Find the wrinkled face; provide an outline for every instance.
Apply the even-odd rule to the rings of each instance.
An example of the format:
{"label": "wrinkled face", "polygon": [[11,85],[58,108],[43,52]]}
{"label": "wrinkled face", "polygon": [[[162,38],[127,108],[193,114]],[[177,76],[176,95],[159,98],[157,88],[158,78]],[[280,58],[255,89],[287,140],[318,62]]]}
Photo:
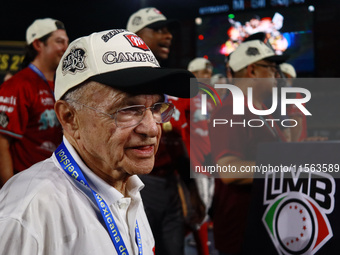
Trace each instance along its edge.
{"label": "wrinkled face", "polygon": [[[153,116],[150,110],[146,110],[143,120],[137,126],[122,128],[116,126],[115,120],[106,115],[85,107],[82,107],[77,113],[79,121],[79,129],[75,135],[78,145],[79,152],[86,164],[98,175],[105,179],[118,178],[135,174],[146,174],[150,172],[154,165],[154,161],[161,134],[161,126],[154,121]],[[105,113],[112,114],[121,108],[134,105],[145,105],[147,108],[164,99],[159,95],[143,95],[133,96],[98,83],[93,86],[91,86],[87,94],[86,100],[81,100],[81,103],[94,108]]]}
{"label": "wrinkled face", "polygon": [[59,30],[54,31],[51,35],[43,45],[42,51],[41,54],[43,54],[46,64],[48,64],[52,70],[57,68],[59,62],[67,48],[68,47],[69,39],[67,35],[65,30],[61,29],[57,29]]}
{"label": "wrinkled face", "polygon": [[168,59],[168,56],[170,52],[170,48],[172,39],[172,35],[170,31],[169,31],[167,27],[165,27],[158,29],[153,29],[146,27],[141,30],[137,32],[137,35],[143,39],[143,40],[148,46],[158,60],[164,60]]}

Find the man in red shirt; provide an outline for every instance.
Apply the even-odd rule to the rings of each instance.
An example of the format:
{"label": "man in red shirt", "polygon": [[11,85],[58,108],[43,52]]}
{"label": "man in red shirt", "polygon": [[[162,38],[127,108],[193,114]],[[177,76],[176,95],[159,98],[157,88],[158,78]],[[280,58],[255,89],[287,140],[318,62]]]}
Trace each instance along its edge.
{"label": "man in red shirt", "polygon": [[[276,56],[274,52],[260,40],[253,40],[243,43],[231,54],[229,64],[233,73],[234,85],[242,91],[245,98],[243,115],[233,115],[233,101],[236,95],[229,94],[224,100],[222,106],[215,111],[212,115],[211,120],[218,119],[227,119],[229,123],[222,125],[217,125],[213,126],[213,121],[210,122],[210,132],[212,156],[215,164],[217,164],[221,167],[229,167],[235,169],[235,172],[225,172],[219,173],[220,179],[216,179],[215,194],[213,206],[213,216],[215,245],[220,254],[240,254],[241,250],[249,205],[253,178],[253,173],[240,171],[242,167],[250,167],[255,165],[258,144],[265,142],[285,141],[284,135],[276,124],[271,122],[267,123],[264,119],[273,119],[270,115],[262,116],[256,115],[249,110],[246,97],[251,96],[253,107],[258,110],[265,110],[264,100],[271,96],[272,88],[277,85],[275,78],[278,78],[277,65],[285,60],[285,56]],[[263,125],[259,127],[253,127],[247,124],[249,120],[255,119],[260,120],[263,118]],[[248,88],[252,88],[252,96],[248,94]],[[254,123],[253,124],[258,126],[259,122]]]}
{"label": "man in red shirt", "polygon": [[12,176],[36,163],[49,157],[60,143],[62,138],[62,131],[54,111],[54,76],[59,62],[68,45],[69,40],[63,23],[57,20],[48,18],[35,20],[28,28],[26,34],[27,47],[24,63],[29,65],[16,74],[10,79],[2,84],[0,88],[0,187]]}
{"label": "man in red shirt", "polygon": [[[169,102],[173,103],[178,114],[173,116],[171,123],[175,131],[180,123],[181,131],[181,136],[186,147],[186,149],[190,156],[190,161],[193,168],[196,166],[202,166],[206,164],[210,164],[210,142],[208,130],[207,118],[199,114],[201,110],[201,96],[200,94],[190,99],[188,99],[169,97]],[[205,207],[205,211],[198,214],[203,216],[203,218],[199,220],[198,218],[193,232],[196,243],[198,254],[209,254],[208,239],[208,221],[207,212],[211,204],[213,190],[214,188],[214,180],[209,178],[206,174],[198,173],[200,177],[195,178],[194,182],[197,188],[198,198],[202,201],[202,205]],[[197,79],[202,83],[209,84],[212,75],[213,69],[211,62],[207,59],[198,57],[189,62],[188,66],[188,70],[194,74]],[[208,111],[212,109],[210,101],[207,101]],[[194,173],[189,166],[185,171]],[[179,118],[176,122],[172,121],[177,117]]]}

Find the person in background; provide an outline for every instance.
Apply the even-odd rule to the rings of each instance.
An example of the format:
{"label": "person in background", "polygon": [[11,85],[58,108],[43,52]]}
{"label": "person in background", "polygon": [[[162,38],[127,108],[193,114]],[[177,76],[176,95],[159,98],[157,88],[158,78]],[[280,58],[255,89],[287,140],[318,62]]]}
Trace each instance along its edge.
{"label": "person in background", "polygon": [[127,30],[137,34],[138,36],[142,38],[156,57],[158,61],[162,62],[163,61],[168,59],[170,51],[170,48],[173,37],[171,30],[178,27],[179,25],[178,21],[176,20],[167,19],[159,10],[153,7],[148,7],[139,10],[131,15],[128,20],[127,26]]}
{"label": "person in background", "polygon": [[[219,251],[221,255],[228,254],[236,255],[241,253],[242,246],[250,200],[253,178],[253,174],[239,171],[241,166],[251,166],[255,165],[257,151],[257,147],[260,143],[265,142],[285,141],[285,137],[279,127],[275,124],[272,126],[264,125],[260,127],[243,126],[241,123],[247,123],[251,119],[259,119],[259,116],[254,114],[249,110],[247,102],[248,92],[248,87],[252,88],[253,105],[256,109],[261,110],[267,109],[264,103],[265,99],[271,96],[273,86],[276,86],[277,71],[278,65],[286,60],[286,56],[277,56],[266,44],[259,40],[253,40],[241,43],[239,47],[230,55],[229,65],[233,72],[234,85],[242,91],[245,97],[244,101],[245,111],[244,115],[233,115],[233,102],[234,96],[231,92],[223,102],[221,107],[216,109],[212,114],[212,119],[227,119],[240,124],[209,126],[209,133],[210,137],[212,158],[214,163],[222,167],[226,167],[231,166],[236,168],[236,172],[220,172],[219,177],[215,182],[215,190],[213,204],[213,217],[215,247]],[[270,114],[265,117],[271,119]]]}
{"label": "person in background", "polygon": [[[285,86],[286,86],[286,81],[285,77],[280,68],[280,66],[279,65],[277,69],[278,75],[277,79],[278,78],[276,87],[278,88],[278,102],[277,106],[276,111],[273,112],[272,115],[275,119],[279,119],[282,121],[289,119],[289,115],[282,115],[281,112],[281,88]],[[273,46],[270,42],[269,38],[268,38],[266,33],[262,32],[257,32],[244,39],[244,42],[254,40],[259,40],[263,42],[276,54],[277,54]],[[291,131],[290,127],[286,127],[282,125],[279,126],[279,127],[285,136],[287,141],[291,141]],[[265,103],[266,107],[270,108],[271,107],[273,103],[272,101],[272,97],[270,97],[266,99]],[[284,54],[283,55],[284,57],[288,59],[290,55]]]}
{"label": "person in background", "polygon": [[[184,219],[181,200],[178,188],[179,176],[178,172],[185,167],[187,154],[184,147],[181,135],[181,125],[182,118],[178,118],[180,113],[176,108],[174,116],[169,123],[162,124],[162,134],[159,149],[156,155],[156,159],[154,168],[149,175],[139,176],[145,184],[145,188],[141,192],[145,209],[155,240],[155,253],[167,255],[177,254],[179,255],[184,254]],[[153,7],[149,7],[138,10],[130,16],[127,23],[127,30],[136,33],[143,40],[153,53],[161,65],[168,59],[172,38],[171,30],[178,25],[177,21],[168,19],[157,9]],[[186,85],[188,90],[191,88],[189,83]],[[170,102],[168,94],[165,99]],[[162,83],[158,86],[164,86]]]}
{"label": "person in background", "polygon": [[233,73],[229,65],[230,56],[231,52],[229,55],[225,57],[225,75],[227,79],[228,84],[232,84],[233,82]]}
{"label": "person in background", "polygon": [[287,86],[292,87],[293,85],[293,81],[297,76],[294,66],[288,63],[283,63],[279,66],[283,74],[285,75]]}
{"label": "person in background", "polygon": [[28,28],[26,32],[26,43],[27,41],[26,53],[24,61],[28,66],[16,74],[10,79],[0,86],[0,124],[0,187],[12,176],[38,162],[49,157],[60,143],[62,139],[61,127],[54,112],[54,76],[59,62],[68,45],[69,40],[63,22],[49,18],[35,20]]}
{"label": "person in background", "polygon": [[[217,84],[228,84],[228,79],[223,74],[219,73],[215,74],[211,77],[210,85],[214,87],[216,83]],[[215,88],[216,91],[220,97],[222,101],[226,97],[228,92],[227,89],[223,88]]]}
{"label": "person in background", "polygon": [[[208,127],[207,123],[208,117],[201,115],[201,98],[200,94],[188,100],[169,97],[169,102],[173,103],[180,113],[184,114],[187,124],[182,130],[182,136],[187,150],[190,156],[190,162],[193,167],[198,166],[211,165],[210,142],[208,132]],[[208,223],[209,219],[207,213],[211,205],[214,186],[214,180],[202,173],[197,173],[189,166],[186,171],[195,176],[194,180],[198,195],[196,199],[201,201],[204,208],[202,212],[196,212],[198,215],[197,220],[191,228],[195,241],[198,253],[199,254],[209,255],[208,238]],[[210,80],[212,75],[213,69],[212,63],[207,59],[199,57],[190,61],[187,69],[198,79],[199,83],[210,85]],[[210,112],[212,108],[210,101],[208,101],[208,112]],[[200,218],[202,214],[204,218]],[[197,201],[198,205],[201,202]]]}
{"label": "person in background", "polygon": [[[155,57],[140,38],[131,32],[121,29],[111,29],[79,38],[71,43],[62,58],[56,72],[55,99],[55,111],[62,126],[64,134],[63,141],[51,157],[16,175],[7,182],[0,192],[0,249],[3,254],[15,254],[19,255],[40,254],[44,255],[59,254],[67,255],[78,254],[86,255],[101,254],[140,254],[151,255],[155,254],[154,239],[144,210],[140,192],[144,185],[137,175],[147,174],[152,170],[161,135],[161,124],[169,121],[173,113],[173,105],[164,101],[164,94],[190,98],[189,82],[193,75],[186,70],[161,68]],[[147,61],[141,61],[137,58],[129,58],[130,54],[141,57]],[[120,56],[129,61],[121,61],[115,56]]]}

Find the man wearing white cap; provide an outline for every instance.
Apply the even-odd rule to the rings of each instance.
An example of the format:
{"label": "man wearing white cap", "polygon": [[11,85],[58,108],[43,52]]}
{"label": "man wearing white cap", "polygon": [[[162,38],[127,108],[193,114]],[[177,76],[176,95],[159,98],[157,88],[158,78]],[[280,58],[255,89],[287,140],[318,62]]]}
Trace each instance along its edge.
{"label": "man wearing white cap", "polygon": [[[214,234],[215,245],[220,254],[240,254],[247,220],[247,214],[250,201],[253,173],[240,171],[241,167],[254,166],[257,152],[257,148],[260,143],[266,142],[285,141],[285,137],[279,128],[275,123],[270,125],[264,124],[262,126],[252,127],[254,123],[247,125],[250,120],[257,119],[261,120],[261,116],[256,115],[249,111],[247,101],[247,97],[252,96],[252,101],[254,108],[258,110],[265,110],[264,100],[271,96],[272,89],[276,84],[275,78],[278,78],[277,66],[287,58],[284,56],[277,56],[266,44],[259,40],[252,40],[242,43],[230,56],[229,65],[233,72],[234,84],[243,92],[244,98],[244,115],[233,115],[233,105],[237,97],[233,90],[225,99],[222,106],[213,114],[212,119],[226,119],[234,124],[211,126],[210,131],[212,154],[214,162],[220,166],[232,167],[237,170],[233,172],[219,173],[221,179],[216,179],[214,206],[213,208]],[[252,94],[248,96],[248,88],[252,88]],[[265,115],[264,119],[274,119],[269,115]]]}
{"label": "man wearing white cap", "polygon": [[[180,136],[180,142],[184,144],[186,148],[185,153],[190,153],[190,158],[186,164],[182,163],[179,172],[185,181],[186,185],[194,188],[190,190],[192,198],[195,197],[195,204],[193,203],[192,213],[187,213],[185,206],[183,210],[186,220],[187,227],[191,227],[188,229],[193,232],[196,242],[196,247],[199,254],[208,254],[209,250],[207,244],[208,239],[207,232],[207,222],[202,228],[201,224],[206,216],[206,210],[209,206],[209,195],[198,187],[197,186],[203,184],[204,188],[208,187],[206,179],[201,178],[191,179],[186,176],[190,176],[190,162],[194,165],[201,165],[204,163],[206,152],[210,153],[210,144],[208,134],[208,129],[206,119],[190,119],[195,117],[195,110],[201,111],[200,110],[191,108],[201,104],[200,96],[197,96],[189,100],[169,96],[168,100],[175,105],[176,119],[171,119],[172,130],[179,130]],[[195,58],[189,62],[187,69],[201,82],[209,83],[213,68],[213,67],[210,61],[204,58]],[[190,147],[190,143],[194,144],[195,146]],[[182,196],[182,198],[186,204],[187,202]],[[177,254],[184,254],[177,251]],[[166,254],[172,254],[171,252]]]}
{"label": "man wearing white cap", "polygon": [[188,70],[194,74],[196,78],[205,79],[210,79],[212,75],[213,69],[213,67],[211,63],[208,59],[201,57],[197,57],[189,62],[188,66]]}
{"label": "man wearing white cap", "polygon": [[26,32],[26,43],[27,41],[26,53],[24,61],[28,66],[19,72],[10,79],[1,85],[0,92],[0,187],[14,174],[23,170],[29,167],[35,163],[49,157],[60,143],[62,138],[61,128],[53,109],[54,103],[53,90],[54,92],[54,76],[59,62],[68,45],[68,37],[65,30],[64,24],[60,21],[49,18],[35,20],[28,28]]}
{"label": "man wearing white cap", "polygon": [[288,82],[289,83],[288,86],[292,86],[292,79],[296,78],[296,73],[295,69],[291,64],[287,63],[283,63],[279,65],[281,70],[284,74],[286,78],[286,79]]}
{"label": "man wearing white cap", "polygon": [[10,179],[0,192],[0,250],[5,254],[80,254],[84,255],[101,254],[154,254],[154,240],[144,210],[140,194],[143,184],[136,175],[148,174],[152,169],[161,134],[160,123],[168,122],[173,113],[173,105],[164,101],[164,93],[181,97],[190,97],[189,82],[193,75],[185,70],[160,68],[155,57],[143,41],[136,35],[123,29],[114,29],[96,33],[77,39],[71,43],[62,58],[56,72],[55,99],[55,111],[63,129],[64,134],[63,141],[50,158],[35,165]]}
{"label": "man wearing white cap", "polygon": [[127,26],[127,30],[135,33],[142,38],[149,47],[158,60],[158,61],[162,61],[168,59],[170,51],[171,42],[173,37],[171,31],[172,28],[178,26],[178,22],[174,20],[167,19],[159,10],[153,7],[148,7],[139,10],[131,15],[128,20]]}
{"label": "man wearing white cap", "polygon": [[[188,133],[186,137],[190,137],[190,141],[186,141],[187,149],[190,152],[190,160],[193,167],[198,166],[211,165],[211,149],[208,128],[208,118],[202,118],[201,109],[202,101],[200,96],[195,96],[186,110],[191,112],[188,128],[185,129]],[[197,230],[193,230],[193,234],[196,242],[196,247],[199,254],[209,255],[208,238],[208,222],[209,218],[207,213],[211,206],[214,190],[214,179],[210,178],[208,174],[201,173],[194,179],[199,196],[205,207],[205,217],[197,226]],[[205,84],[210,84],[210,80],[213,72],[213,65],[208,59],[201,57],[197,57],[189,62],[188,66],[188,70],[194,74],[199,81]],[[209,115],[213,108],[210,100],[207,100],[207,110]]]}

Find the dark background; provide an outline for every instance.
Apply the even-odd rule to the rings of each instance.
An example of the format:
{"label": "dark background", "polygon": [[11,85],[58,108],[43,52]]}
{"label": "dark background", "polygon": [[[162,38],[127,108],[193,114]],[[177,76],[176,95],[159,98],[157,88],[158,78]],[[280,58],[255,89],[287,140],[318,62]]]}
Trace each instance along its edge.
{"label": "dark background", "polygon": [[[158,0],[81,0],[67,0],[49,1],[7,0],[1,2],[0,29],[0,40],[13,41],[24,41],[26,29],[35,19],[49,17],[59,19],[65,23],[70,41],[93,32],[114,28],[125,28],[129,16],[134,12],[143,7],[154,6],[160,10],[169,18],[175,18],[180,20],[182,24],[180,32],[176,33],[170,58],[167,64],[171,66],[182,67],[186,68],[188,62],[195,57],[196,37],[194,19],[199,16],[199,8],[208,6],[233,5],[232,0],[174,0],[170,1]],[[315,46],[316,66],[315,77],[340,77],[339,66],[337,59],[340,54],[339,44],[340,32],[340,3],[336,0],[301,0],[301,5],[315,5],[315,23],[314,27],[315,35]],[[296,3],[292,0],[274,0],[278,2],[288,2],[289,7],[282,6],[271,7],[271,0],[266,0],[266,9],[273,9],[288,8]],[[250,0],[244,0],[249,5]]]}
{"label": "dark background", "polygon": [[[340,142],[327,142],[319,143],[314,143],[265,143],[260,145],[257,160],[257,165],[272,166],[283,166],[311,164],[321,164],[325,163],[326,165],[333,164],[333,166],[340,163],[338,153],[340,149]],[[256,254],[267,255],[278,254],[269,235],[264,226],[262,218],[268,205],[264,205],[264,194],[265,174],[261,173],[256,173],[252,191],[252,197],[248,217],[243,254]],[[323,255],[339,254],[340,242],[340,226],[338,218],[340,208],[339,199],[339,190],[338,188],[340,184],[339,173],[335,174],[328,172],[334,179],[335,186],[334,201],[334,209],[329,214],[325,214],[330,224],[333,234],[332,238],[321,247],[316,254]],[[313,173],[313,179],[322,178],[322,173]],[[319,203],[322,211],[322,203]],[[288,225],[293,223],[287,222]],[[277,174],[276,178],[280,178]],[[289,195],[289,191],[285,194]],[[311,191],[308,196],[313,193]],[[284,194],[280,192],[278,195]],[[291,174],[286,175],[291,177]],[[314,189],[311,186],[310,190]],[[316,193],[320,192],[321,188]]]}

